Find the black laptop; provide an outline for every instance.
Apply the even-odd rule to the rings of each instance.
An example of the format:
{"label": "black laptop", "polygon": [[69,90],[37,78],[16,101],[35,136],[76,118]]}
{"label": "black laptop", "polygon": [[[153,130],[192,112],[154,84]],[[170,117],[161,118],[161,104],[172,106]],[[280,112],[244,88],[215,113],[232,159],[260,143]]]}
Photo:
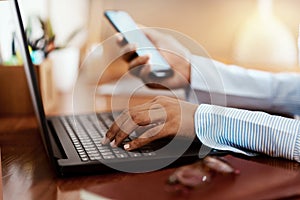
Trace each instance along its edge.
{"label": "black laptop", "polygon": [[110,125],[114,122],[112,113],[96,113],[75,115],[48,117],[45,116],[44,110],[36,76],[27,46],[27,42],[19,7],[17,0],[11,0],[13,3],[13,7],[17,19],[19,32],[21,37],[21,48],[24,60],[25,71],[31,96],[37,119],[39,123],[40,131],[47,153],[56,171],[59,176],[72,176],[86,174],[93,174],[106,173],[110,171],[135,172],[146,172],[184,163],[199,159],[199,151],[201,143],[181,138],[159,140],[136,151],[129,152],[119,147],[113,148],[108,145],[102,145],[101,141]]}

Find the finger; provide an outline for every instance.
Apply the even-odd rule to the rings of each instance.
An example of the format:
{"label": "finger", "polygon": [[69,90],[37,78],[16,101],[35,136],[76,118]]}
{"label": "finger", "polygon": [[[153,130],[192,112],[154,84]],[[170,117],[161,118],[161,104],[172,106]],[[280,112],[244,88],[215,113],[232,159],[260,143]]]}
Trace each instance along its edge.
{"label": "finger", "polygon": [[114,144],[115,146],[119,146],[123,141],[124,139],[128,137],[128,135],[134,131],[138,126],[132,119],[128,118],[119,128],[119,130],[115,135],[114,140],[115,140]]}
{"label": "finger", "polygon": [[102,144],[106,145],[112,141],[113,141],[117,132],[119,131],[119,127],[117,123],[115,121],[108,130],[105,135],[105,136],[102,141]]}
{"label": "finger", "polygon": [[123,141],[130,134],[138,128],[142,126],[147,126],[151,124],[156,123],[155,124],[164,122],[166,118],[166,115],[164,111],[161,107],[158,110],[157,105],[158,104],[153,104],[155,105],[151,106],[147,109],[145,109],[139,106],[139,108],[143,110],[142,111],[138,109],[134,111],[129,111],[130,113],[129,112],[130,117],[127,117],[126,121],[125,121],[116,128],[114,129],[112,128],[113,131],[116,131],[112,134],[111,141],[113,138],[114,142],[115,143],[111,143],[113,147],[114,146],[119,146]]}
{"label": "finger", "polygon": [[[149,66],[147,64],[149,60],[149,55],[142,55],[144,56],[139,56],[133,59],[129,62],[129,69],[130,73],[134,75],[135,76],[139,77],[140,75],[141,70],[144,69],[149,68]],[[147,74],[149,74],[149,73],[150,71],[151,70],[147,70],[149,71]]]}
{"label": "finger", "polygon": [[[186,86],[189,85],[189,80],[188,80],[175,70],[173,76],[172,76],[168,78],[158,79],[153,79],[150,77],[144,78],[143,80],[147,87],[157,89],[168,89],[166,90],[181,88]],[[142,71],[140,74],[140,77],[144,77],[144,75]]]}
{"label": "finger", "polygon": [[112,141],[114,140],[115,136],[119,131],[122,124],[124,124],[128,118],[130,118],[128,110],[124,110],[115,120],[114,122],[109,128],[106,134],[104,139],[102,140],[102,144],[107,144]]}
{"label": "finger", "polygon": [[[139,72],[137,76],[142,79],[146,86],[150,88],[161,89],[169,89],[166,84],[163,83],[165,82],[167,82],[165,81],[170,79],[171,78],[160,79],[154,78],[156,77],[151,76],[151,67],[153,67],[149,64],[148,63],[149,58],[150,60],[150,56],[145,65],[138,67],[137,67],[139,70]],[[141,65],[143,64],[142,62]]]}
{"label": "finger", "polygon": [[128,44],[122,34],[117,34],[116,36],[116,40],[118,45],[123,46],[127,44]]}
{"label": "finger", "polygon": [[129,134],[123,131],[122,130],[121,128],[118,133],[117,133],[115,137],[113,145],[111,142],[111,146],[114,147],[116,147],[120,145],[123,141],[124,140],[129,136]]}
{"label": "finger", "polygon": [[151,103],[148,108],[144,109],[137,110],[131,111],[130,112],[131,119],[135,122],[134,123],[140,126],[147,126],[151,124],[162,123],[166,121],[167,115],[165,109],[160,105],[156,103]]}
{"label": "finger", "polygon": [[136,137],[138,137],[142,135],[143,133],[152,128],[158,125],[158,123],[154,123],[144,126],[139,126],[135,131]]}
{"label": "finger", "polygon": [[153,106],[146,109],[143,107],[139,108],[143,110],[144,111],[137,110],[129,113],[130,117],[126,117],[128,118],[121,124],[118,124],[118,126],[113,125],[110,129],[107,134],[107,137],[112,141],[111,146],[116,147],[114,146],[119,146],[123,141],[130,134],[134,131],[141,126],[147,126],[151,124],[157,124],[161,123],[165,121],[166,117],[164,110],[164,109],[161,108],[157,109],[157,104],[154,104]]}
{"label": "finger", "polygon": [[148,130],[143,134],[139,137],[135,139],[130,142],[125,144],[124,147],[125,150],[130,151],[139,148],[156,140],[160,138],[164,137],[165,134],[163,133],[165,132],[163,128],[164,126],[164,124],[160,124],[160,125],[154,127]]}
{"label": "finger", "polygon": [[120,55],[121,54],[123,59],[127,62],[131,62],[136,56],[136,48],[137,48],[135,44],[126,44],[125,46],[124,44],[120,51]]}
{"label": "finger", "polygon": [[[135,120],[132,120],[132,115],[135,116],[136,116],[135,113],[139,113],[148,110],[150,107],[150,102],[144,104],[143,105],[137,106],[131,109],[131,111],[127,110],[125,110],[116,118],[114,122],[109,128],[106,134],[104,139],[102,140],[102,144],[106,144],[105,145],[113,141],[118,133],[120,132],[121,135],[119,140],[117,141],[118,145],[120,140],[126,136],[122,134],[124,133],[129,134],[133,129],[124,131],[125,128],[126,130],[126,127],[133,127],[133,124],[137,124],[136,122],[132,122]],[[139,117],[135,117],[133,117],[136,119]]]}
{"label": "finger", "polygon": [[147,64],[148,60],[149,62],[150,56],[151,55],[141,55],[143,56],[139,56],[134,59],[133,60],[129,62],[129,69],[135,68],[135,67]]}
{"label": "finger", "polygon": [[[158,104],[154,101],[150,101],[146,103],[135,107],[134,107],[129,110],[125,110],[117,117],[115,121],[108,130],[105,137],[102,141],[102,144],[107,144],[115,139],[116,135],[120,132],[120,139],[118,139],[117,144],[126,136],[122,133],[124,133],[128,134],[132,132],[137,125],[147,125],[151,123],[152,121],[155,122],[160,120],[159,115],[160,117],[162,111],[160,111],[160,113],[153,112],[156,110],[162,109],[162,106]],[[151,117],[149,117],[149,112],[150,114]]]}

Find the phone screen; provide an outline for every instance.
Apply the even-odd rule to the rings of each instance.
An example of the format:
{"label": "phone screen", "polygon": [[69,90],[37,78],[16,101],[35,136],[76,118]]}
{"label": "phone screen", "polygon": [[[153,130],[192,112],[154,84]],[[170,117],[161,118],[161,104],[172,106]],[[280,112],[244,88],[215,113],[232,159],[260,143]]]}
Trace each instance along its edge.
{"label": "phone screen", "polygon": [[105,15],[117,31],[121,33],[126,41],[126,42],[136,44],[137,48],[136,52],[138,56],[149,54],[151,55],[149,62],[151,69],[150,77],[155,78],[164,78],[172,76],[173,72],[171,68],[168,63],[153,44],[136,24],[129,14],[123,11],[116,11],[108,10],[110,11],[105,11]]}

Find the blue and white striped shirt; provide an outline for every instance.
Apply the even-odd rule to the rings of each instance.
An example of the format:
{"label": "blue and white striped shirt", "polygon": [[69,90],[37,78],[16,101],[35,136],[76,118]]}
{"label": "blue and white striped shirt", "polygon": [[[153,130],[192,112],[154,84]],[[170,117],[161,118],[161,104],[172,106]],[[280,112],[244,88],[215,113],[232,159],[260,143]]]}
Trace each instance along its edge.
{"label": "blue and white striped shirt", "polygon": [[[268,114],[264,112],[244,110],[245,109],[270,111],[271,112],[290,114],[300,114],[300,74],[284,73],[275,74],[271,73],[253,70],[249,70],[236,66],[229,66],[203,57],[193,56],[192,60],[191,81],[191,85],[194,90],[197,101],[200,105],[195,113],[195,130],[198,137],[203,144],[209,147],[222,150],[227,150],[248,155],[253,154],[252,151],[263,153],[272,156],[286,158],[300,162],[300,121],[293,119]],[[230,107],[238,107],[244,109],[230,108]],[[207,103],[214,104],[209,106]]]}
{"label": "blue and white striped shirt", "polygon": [[245,149],[267,154],[271,156],[286,158],[300,162],[300,153],[299,149],[300,145],[300,121],[292,119],[272,115],[262,112],[256,112],[239,109],[222,107],[213,105],[202,104],[198,108],[195,114],[195,128],[197,136],[203,144],[212,148],[224,150],[228,150],[239,153],[250,155]]}

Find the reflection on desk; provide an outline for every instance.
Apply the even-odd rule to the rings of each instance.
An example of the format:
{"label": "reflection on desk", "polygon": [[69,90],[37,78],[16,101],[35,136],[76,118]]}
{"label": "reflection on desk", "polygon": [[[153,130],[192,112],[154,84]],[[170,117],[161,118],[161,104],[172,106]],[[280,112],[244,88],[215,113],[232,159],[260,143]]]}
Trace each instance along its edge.
{"label": "reflection on desk", "polygon": [[80,199],[83,191],[88,192],[83,194],[93,194],[107,198],[118,199],[196,199],[202,198],[209,199],[248,199],[267,199],[300,197],[300,173],[298,163],[290,161],[265,157],[246,158],[229,155],[224,157],[231,165],[240,170],[240,174],[234,178],[222,175],[218,175],[210,182],[194,189],[178,190],[167,183],[168,178],[177,168],[173,168],[165,169],[154,172],[138,174],[116,173],[83,177],[76,177],[65,179],[60,179],[56,177],[44,150],[35,119],[34,117],[10,117],[10,118],[0,118],[0,140],[1,144],[3,175],[2,173],[4,199]]}
{"label": "reflection on desk", "polygon": [[1,177],[0,184],[0,200],[4,199],[3,198],[3,194],[2,196],[3,193],[2,184],[2,166],[1,159],[2,161],[1,156],[1,148],[0,150],[0,173]]}

